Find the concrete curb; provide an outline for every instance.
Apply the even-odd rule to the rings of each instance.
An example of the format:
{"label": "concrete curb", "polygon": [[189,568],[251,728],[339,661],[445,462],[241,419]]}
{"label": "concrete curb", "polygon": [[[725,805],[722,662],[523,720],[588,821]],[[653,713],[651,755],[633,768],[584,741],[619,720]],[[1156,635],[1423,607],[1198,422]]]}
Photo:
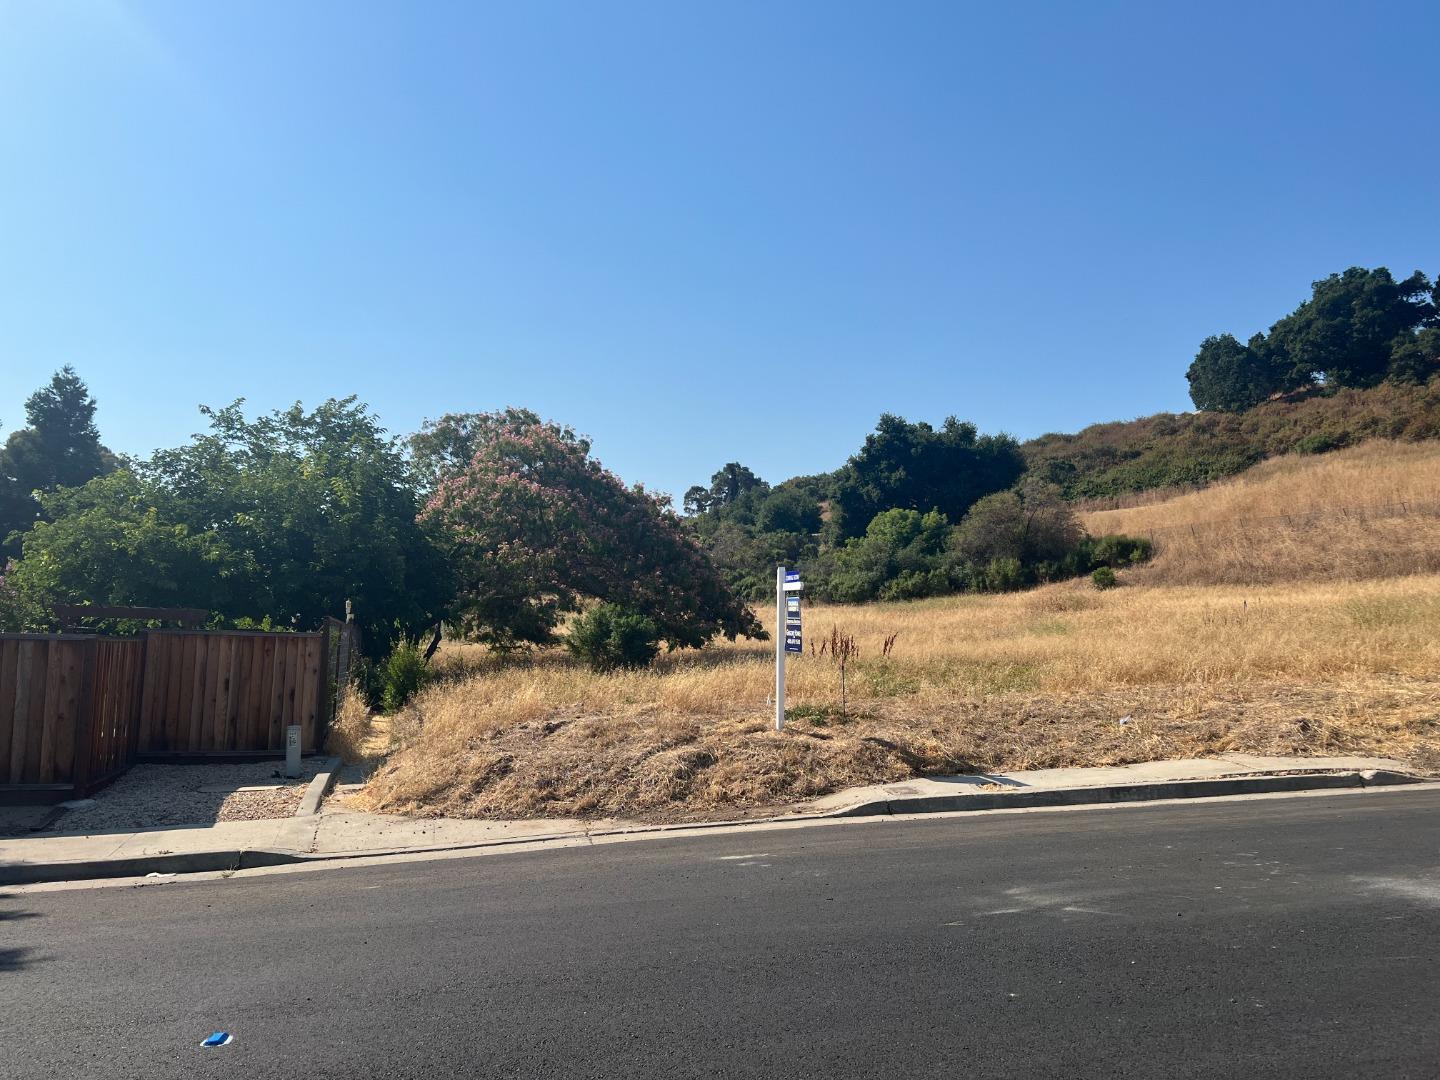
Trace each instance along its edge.
{"label": "concrete curb", "polygon": [[[1041,807],[1087,806],[1333,789],[1354,789],[1426,783],[1426,777],[1386,770],[1358,772],[1322,772],[1113,785],[1082,788],[985,792],[875,800],[827,812],[722,822],[694,822],[507,838],[470,843],[330,853],[308,853],[284,849],[249,849],[169,854],[58,863],[29,863],[0,866],[0,886],[97,879],[239,870],[293,864],[346,861],[398,855],[453,852],[595,837],[675,832],[690,829],[880,816]],[[323,778],[316,776],[312,788]]]}
{"label": "concrete curb", "polygon": [[1387,786],[1424,782],[1423,777],[1386,770],[1368,770],[1364,772],[1318,772],[1209,779],[1167,781],[1072,788],[978,792],[951,795],[906,797],[870,801],[832,811],[826,817],[846,817],[988,810],[992,809],[1092,805],[1314,790]]}
{"label": "concrete curb", "polygon": [[294,817],[305,817],[317,815],[325,796],[333,786],[342,763],[340,757],[331,757],[309,784]]}

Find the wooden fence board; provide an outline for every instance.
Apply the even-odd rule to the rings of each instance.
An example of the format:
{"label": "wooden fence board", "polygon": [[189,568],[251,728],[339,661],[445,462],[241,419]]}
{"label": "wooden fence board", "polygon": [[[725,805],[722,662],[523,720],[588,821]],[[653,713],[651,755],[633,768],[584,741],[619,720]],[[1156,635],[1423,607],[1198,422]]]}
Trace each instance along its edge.
{"label": "wooden fence board", "polygon": [[255,690],[253,739],[256,744],[271,750],[270,736],[276,644],[274,637],[267,637],[262,641],[259,653],[259,671],[255,681]]}
{"label": "wooden fence board", "polygon": [[36,657],[40,647],[34,640],[17,641],[17,680],[13,710],[9,784],[19,784],[24,782],[32,690],[36,675]]}
{"label": "wooden fence board", "polygon": [[156,662],[146,664],[142,677],[142,698],[144,705],[141,720],[142,728],[141,741],[148,744],[164,737],[157,729],[163,723],[163,711],[155,707],[157,693],[156,684],[161,680],[165,665],[163,657],[156,657]]}
{"label": "wooden fence board", "polygon": [[80,687],[84,657],[94,652],[89,643],[67,643],[51,647],[55,651],[54,666],[58,672],[56,700],[54,704],[54,724],[46,726],[51,728],[51,757],[48,775],[42,764],[42,782],[67,782],[72,779],[77,740],[77,729],[80,723]]}
{"label": "wooden fence board", "polygon": [[283,740],[285,709],[285,691],[288,663],[288,648],[283,640],[274,642],[274,669],[272,675],[269,723],[267,746],[272,748],[283,746]]}
{"label": "wooden fence board", "polygon": [[209,639],[197,635],[193,643],[194,652],[189,711],[188,715],[189,733],[185,745],[197,749],[202,746],[204,734],[203,702],[205,694],[205,678],[209,663]]}
{"label": "wooden fence board", "polygon": [[181,641],[179,649],[169,643],[157,643],[152,660],[164,660],[157,678],[157,698],[161,703],[161,715],[154,718],[152,722],[165,747],[179,745],[182,723],[180,702],[186,642]]}
{"label": "wooden fence board", "polygon": [[[62,664],[63,659],[59,642],[47,642],[46,674],[43,694],[41,698],[41,718],[38,726],[39,742],[37,768],[40,783],[52,783],[54,776],[54,744],[60,709]],[[32,743],[36,740],[32,732]]]}
{"label": "wooden fence board", "polygon": [[0,783],[4,783],[9,777],[11,748],[14,725],[14,707],[18,661],[19,642],[14,640],[0,640]]}
{"label": "wooden fence board", "polygon": [[50,797],[67,797],[67,787],[82,793],[127,769],[137,754],[190,756],[282,753],[288,725],[300,725],[304,750],[314,751],[322,741],[329,714],[330,635],[191,631],[150,631],[138,639],[103,638],[92,635],[0,635],[0,798],[7,787]]}

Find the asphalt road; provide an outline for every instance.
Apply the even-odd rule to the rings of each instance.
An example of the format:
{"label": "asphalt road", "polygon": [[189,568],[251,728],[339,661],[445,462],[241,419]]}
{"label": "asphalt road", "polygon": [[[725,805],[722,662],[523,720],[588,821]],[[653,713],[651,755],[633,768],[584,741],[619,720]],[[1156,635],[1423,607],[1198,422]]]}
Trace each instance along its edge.
{"label": "asphalt road", "polygon": [[[157,886],[6,895],[0,902],[0,1075],[31,1077],[714,1077],[1438,1077],[1440,1064],[1440,791],[1390,793],[856,824]],[[235,1042],[217,1050],[196,1045],[215,1028],[234,1032]]]}

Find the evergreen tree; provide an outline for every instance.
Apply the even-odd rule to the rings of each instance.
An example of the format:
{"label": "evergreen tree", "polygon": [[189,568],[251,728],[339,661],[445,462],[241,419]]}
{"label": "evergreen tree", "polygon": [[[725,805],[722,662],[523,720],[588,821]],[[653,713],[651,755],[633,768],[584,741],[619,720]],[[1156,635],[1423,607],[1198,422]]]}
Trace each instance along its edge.
{"label": "evergreen tree", "polygon": [[26,400],[27,427],[13,432],[0,450],[0,552],[11,556],[19,552],[18,536],[12,543],[6,539],[30,529],[42,512],[34,493],[79,486],[113,468],[115,458],[101,445],[94,421],[96,404],[83,381],[68,364]]}

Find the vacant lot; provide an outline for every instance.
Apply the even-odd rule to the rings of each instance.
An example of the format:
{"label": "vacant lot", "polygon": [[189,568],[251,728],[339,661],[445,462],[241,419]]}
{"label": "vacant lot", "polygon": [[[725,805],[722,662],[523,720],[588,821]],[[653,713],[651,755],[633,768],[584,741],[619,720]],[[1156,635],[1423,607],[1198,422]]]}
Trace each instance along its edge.
{"label": "vacant lot", "polygon": [[1084,525],[1094,535],[1115,532],[1154,537],[1157,553],[1152,565],[1132,575],[1132,580],[1153,584],[1261,584],[1279,582],[1346,581],[1440,571],[1440,442],[1407,443],[1376,441],[1332,454],[1285,456],[1268,461],[1236,477],[1202,490],[1157,501],[1137,496],[1133,507],[1083,514]]}
{"label": "vacant lot", "polygon": [[[464,646],[445,653],[446,682],[429,690],[395,724],[396,751],[360,797],[370,809],[461,816],[622,815],[636,817],[730,816],[803,801],[845,786],[899,779],[919,773],[1117,763],[1235,751],[1291,754],[1386,753],[1428,769],[1440,768],[1440,575],[1391,580],[1262,586],[1163,587],[1135,585],[1100,593],[1078,582],[1017,594],[867,606],[812,608],[805,616],[811,637],[838,627],[856,636],[862,652],[847,674],[847,708],[841,711],[839,672],[829,658],[805,655],[790,666],[792,723],[782,735],[770,731],[771,646],[755,642],[662,658],[652,671],[596,676],[556,653],[515,663]],[[882,642],[897,634],[891,657],[881,657]]]}

